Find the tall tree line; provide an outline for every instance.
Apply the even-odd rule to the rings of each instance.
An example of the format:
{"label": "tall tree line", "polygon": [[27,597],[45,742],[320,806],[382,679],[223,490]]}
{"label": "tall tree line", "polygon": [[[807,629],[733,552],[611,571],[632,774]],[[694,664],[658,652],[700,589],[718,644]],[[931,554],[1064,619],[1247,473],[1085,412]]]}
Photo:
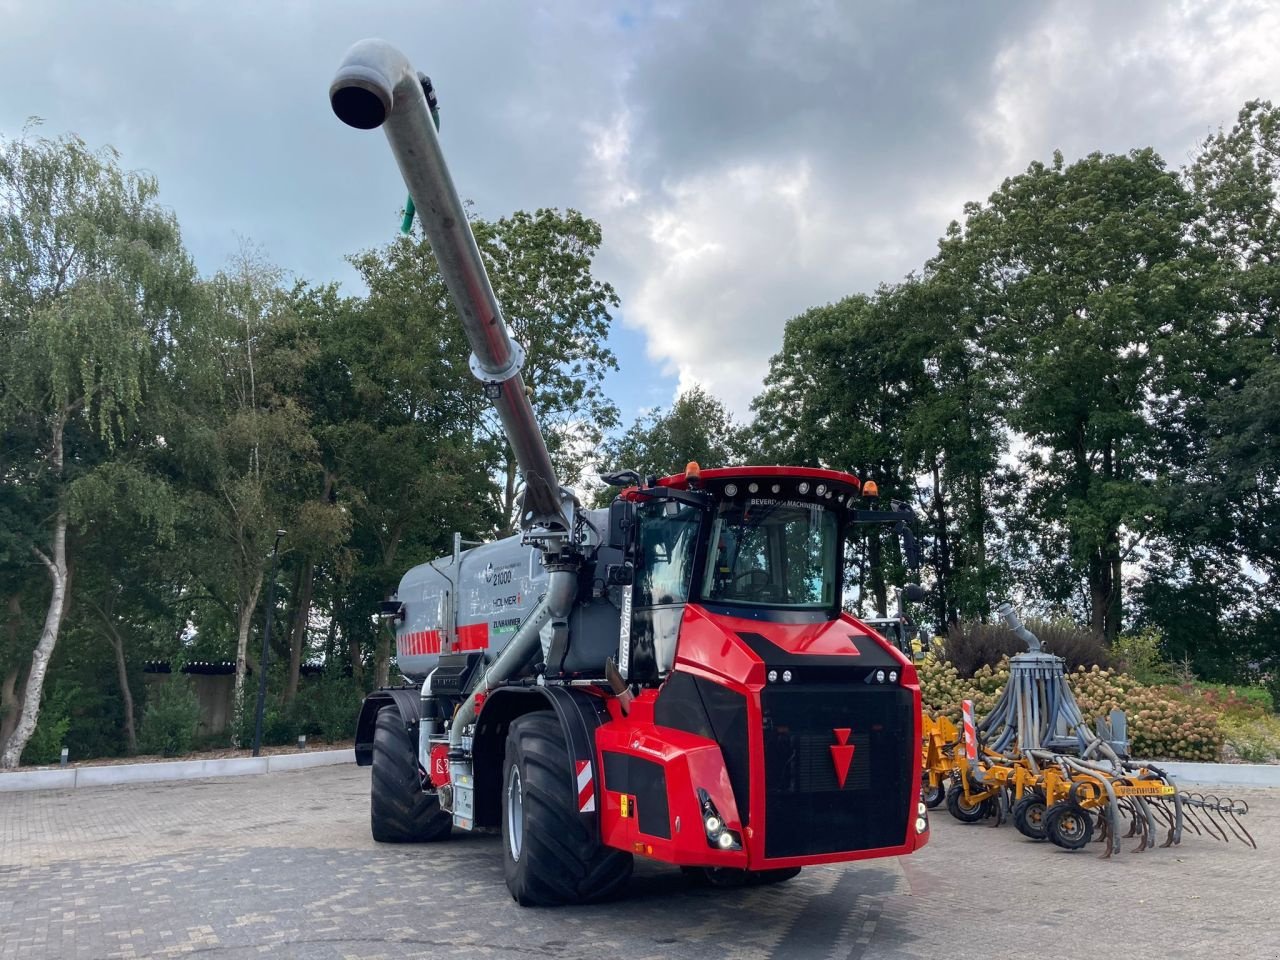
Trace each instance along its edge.
{"label": "tall tree line", "polygon": [[[14,767],[40,721],[41,705],[56,693],[60,709],[93,715],[116,729],[95,741],[102,753],[137,749],[139,670],[146,659],[235,661],[236,703],[257,660],[277,530],[281,538],[272,656],[274,693],[283,708],[299,696],[303,663],[318,663],[364,687],[388,681],[393,652],[390,634],[371,616],[408,566],[448,551],[455,529],[472,538],[506,530],[521,490],[507,446],[466,366],[469,351],[426,241],[417,234],[351,257],[368,291],[352,297],[334,286],[289,281],[250,245],[212,277],[197,273],[152,177],[127,171],[112,150],[94,151],[73,136],[48,141],[27,133],[0,143],[0,588],[5,610],[0,640],[0,766]],[[473,224],[500,299],[528,346],[527,381],[565,477],[581,472],[580,421],[595,423],[595,440],[617,420],[599,384],[615,362],[605,343],[617,295],[591,272],[601,237],[598,225],[575,211],[540,210]]]}
{"label": "tall tree line", "polygon": [[[1071,617],[1112,641],[1124,630],[1157,627],[1170,659],[1187,659],[1200,674],[1230,680],[1280,670],[1280,320],[1280,108],[1251,101],[1233,126],[1207,139],[1186,169],[1170,169],[1152,149],[1032,164],[948,226],[935,255],[902,282],[810,309],[789,320],[746,429],[733,429],[717,400],[699,393],[642,419],[604,451],[616,460],[675,471],[696,451],[715,463],[733,458],[843,468],[877,482],[881,498],[912,502],[922,522],[931,620],[937,629],[964,618],[988,618],[996,601],[1009,595],[1049,615]],[[850,551],[860,610],[885,615],[894,585],[907,578],[901,544],[889,533],[866,536]]]}
{"label": "tall tree line", "polygon": [[[1280,341],[1277,325],[1280,291],[1280,109],[1257,101],[1244,106],[1234,126],[1208,139],[1187,169],[1171,170],[1151,149],[1032,164],[950,225],[933,258],[904,282],[808,311],[790,321],[755,409],[771,411],[754,425],[762,453],[781,459],[848,468],[877,480],[883,493],[915,503],[929,533],[928,572],[936,624],[989,615],[993,598],[1016,593],[1048,612],[1074,617],[1112,641],[1124,628],[1159,626],[1170,654],[1213,676],[1280,668],[1276,565],[1277,499],[1280,495]],[[894,544],[868,544],[869,598],[884,612],[884,578],[902,575]]]}
{"label": "tall tree line", "polygon": [[[563,476],[575,481],[592,465],[656,472],[755,460],[836,467],[877,481],[882,498],[913,502],[922,521],[933,624],[989,616],[995,599],[1009,595],[1087,624],[1110,640],[1128,628],[1159,627],[1169,656],[1223,679],[1279,667],[1280,436],[1280,109],[1255,101],[1179,170],[1148,149],[1032,164],[948,226],[933,257],[903,281],[807,310],[788,322],[749,424],[736,423],[719,400],[697,389],[623,430],[601,381],[617,364],[605,341],[617,295],[592,273],[600,227],[575,211],[541,210],[473,224],[501,302],[529,353],[527,383]],[[388,680],[392,643],[370,614],[409,565],[447,550],[454,529],[481,535],[509,530],[520,488],[509,450],[466,370],[467,348],[427,244],[416,235],[352,257],[367,292],[351,297],[332,285],[289,281],[250,246],[214,276],[200,276],[183,247],[177,219],[157,201],[158,184],[72,137],[46,141],[28,134],[0,145],[0,764],[16,765],[48,699],[110,719],[102,750],[135,747],[139,667],[144,658],[235,660],[238,686],[255,666],[276,530],[284,529],[272,655],[280,703],[297,700],[303,663],[320,662],[365,687]],[[861,609],[884,612],[906,574],[902,545],[888,532],[866,537],[851,550]]]}

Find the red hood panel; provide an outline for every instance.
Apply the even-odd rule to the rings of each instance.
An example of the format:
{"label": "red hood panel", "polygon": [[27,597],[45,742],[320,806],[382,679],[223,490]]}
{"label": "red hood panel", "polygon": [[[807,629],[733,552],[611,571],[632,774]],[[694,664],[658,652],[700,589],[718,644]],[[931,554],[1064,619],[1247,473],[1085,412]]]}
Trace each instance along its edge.
{"label": "red hood panel", "polygon": [[757,634],[787,653],[801,655],[849,657],[853,664],[862,655],[858,645],[870,645],[888,652],[906,667],[911,663],[894,648],[852,618],[842,615],[841,619],[817,623],[781,623],[714,613],[697,604],[690,604],[685,608],[676,655],[677,663],[749,685],[764,685],[764,662],[738,634]]}

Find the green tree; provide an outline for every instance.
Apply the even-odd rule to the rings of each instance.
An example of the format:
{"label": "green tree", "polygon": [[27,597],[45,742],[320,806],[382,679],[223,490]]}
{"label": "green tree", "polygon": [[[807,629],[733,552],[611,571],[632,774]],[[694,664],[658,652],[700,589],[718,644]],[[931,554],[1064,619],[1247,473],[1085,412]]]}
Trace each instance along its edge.
{"label": "green tree", "polygon": [[48,575],[47,606],[38,640],[32,645],[17,722],[0,750],[0,767],[15,767],[37,723],[45,677],[70,600],[79,537],[87,534],[93,517],[77,509],[77,490],[154,438],[136,437],[133,426],[194,275],[173,217],[156,202],[157,185],[152,177],[120,170],[114,151],[92,151],[78,138],[0,141],[0,423],[5,438],[0,463],[0,525],[4,564],[17,580],[29,576],[24,560],[34,558]]}
{"label": "green tree", "polygon": [[[191,577],[217,603],[213,610],[233,611],[236,671],[235,696],[239,711],[251,655],[249,640],[272,557],[277,529],[293,530],[306,492],[314,488],[319,469],[309,415],[296,396],[303,356],[282,330],[296,323],[287,292],[281,289],[278,271],[249,251],[200,286],[201,298],[175,348],[175,375],[184,384],[181,415],[174,418],[167,436],[167,469],[184,497],[179,528]],[[284,540],[281,550],[290,551],[291,540]]]}
{"label": "green tree", "polygon": [[[774,462],[847,470],[864,480],[874,480],[885,500],[916,501],[915,475],[903,449],[908,408],[925,373],[922,361],[901,348],[897,314],[891,307],[892,292],[884,288],[874,297],[857,295],[807,311],[787,322],[781,351],[772,358],[763,392],[751,403],[756,415],[753,431],[765,458]],[[870,598],[871,606],[883,617],[888,607],[888,584],[906,578],[897,537],[875,528],[864,532],[858,546],[859,608]]]}
{"label": "green tree", "polygon": [[1006,484],[1000,465],[1006,431],[1002,403],[1006,378],[991,362],[982,340],[988,331],[979,300],[947,262],[929,264],[923,280],[912,278],[883,296],[892,328],[900,331],[893,341],[903,357],[902,369],[920,371],[905,381],[901,400],[903,458],[919,484],[929,546],[926,561],[932,573],[931,598],[937,625],[989,616],[995,598],[1008,581],[1008,572],[1001,560],[1001,531],[996,516]]}
{"label": "green tree", "polygon": [[[285,699],[292,698],[308,625],[306,612],[315,596],[329,619],[329,647],[344,641],[354,675],[362,678],[366,658],[372,655],[377,682],[385,682],[390,655],[388,632],[377,630],[368,613],[393,591],[405,566],[448,551],[453,530],[484,531],[496,526],[491,479],[492,449],[476,438],[477,401],[463,390],[469,375],[451,353],[434,345],[457,343],[457,321],[442,305],[404,311],[401,298],[414,279],[383,267],[384,262],[369,254],[359,261],[368,272],[369,294],[365,300],[342,299],[333,287],[299,288],[292,296],[303,334],[313,345],[302,368],[298,396],[308,412],[321,469],[313,496],[300,511],[298,549],[302,556],[290,640],[290,669],[285,684]],[[341,520],[350,530],[340,544],[330,535]]]}
{"label": "green tree", "polygon": [[[620,304],[612,285],[595,277],[591,269],[603,238],[599,224],[575,210],[540,209],[531,214],[522,210],[493,222],[475,220],[473,228],[492,283],[514,337],[527,350],[523,378],[562,484],[575,485],[603,437],[618,425],[618,410],[602,389],[604,375],[618,364],[607,344],[612,310]],[[502,517],[513,518],[520,491],[517,465],[494,419],[490,416],[491,431],[503,453]]]}
{"label": "green tree", "polygon": [[[600,447],[598,466],[603,470],[635,469],[642,476],[655,475],[660,477],[683,472],[690,461],[695,461],[703,467],[729,466],[742,461],[746,453],[747,439],[744,428],[738,425],[723,403],[698,385],[679,394],[668,411],[658,408],[643,415],[621,436],[607,440]],[[609,489],[601,492],[601,506],[611,500],[615,491]]]}
{"label": "green tree", "polygon": [[1280,600],[1280,547],[1274,532],[1280,522],[1280,445],[1276,439],[1280,391],[1280,325],[1277,321],[1276,291],[1280,288],[1280,110],[1266,101],[1247,102],[1232,127],[1208,137],[1184,177],[1200,206],[1191,235],[1210,260],[1203,294],[1209,319],[1203,324],[1200,349],[1185,361],[1177,392],[1161,404],[1159,422],[1170,468],[1161,488],[1168,505],[1168,524],[1148,557],[1142,591],[1144,621],[1159,627],[1168,657],[1189,660],[1199,674],[1235,682],[1267,671],[1280,674],[1280,650],[1274,643],[1274,620],[1270,614]]}
{"label": "green tree", "polygon": [[962,273],[982,296],[990,331],[984,342],[998,361],[1007,364],[1011,391],[1007,412],[1009,424],[1026,442],[1020,458],[1025,534],[1035,539],[1036,557],[1044,564],[1038,577],[1052,600],[1069,601],[1080,584],[1092,628],[1113,640],[1122,625],[1124,567],[1141,541],[1159,529],[1162,511],[1154,480],[1164,472],[1152,398],[1169,395],[1177,384],[1183,359],[1194,355],[1202,322],[1199,289],[1202,266],[1188,230],[1196,215],[1196,202],[1152,150],[1138,150],[1123,156],[1093,154],[1068,166],[1058,154],[1051,165],[1032,163],[1026,173],[1005,181],[984,205],[969,204],[964,225],[945,240],[939,259],[963,258]]}
{"label": "green tree", "polygon": [[[593,261],[602,239],[599,224],[577,212],[542,209],[531,214],[522,211],[492,222],[477,218],[470,223],[496,295],[515,339],[526,349],[523,378],[562,484],[572,485],[602,437],[617,424],[617,407],[603,394],[603,377],[617,362],[607,345],[611,309],[619,304],[613,288],[592,274]],[[371,292],[371,302],[390,306],[400,318],[415,317],[436,325],[433,338],[406,345],[405,360],[437,362],[436,397],[450,409],[469,408],[480,437],[491,446],[490,459],[502,480],[492,495],[505,529],[510,529],[521,490],[518,469],[498,422],[466,366],[469,349],[427,241],[419,234],[352,258]]]}

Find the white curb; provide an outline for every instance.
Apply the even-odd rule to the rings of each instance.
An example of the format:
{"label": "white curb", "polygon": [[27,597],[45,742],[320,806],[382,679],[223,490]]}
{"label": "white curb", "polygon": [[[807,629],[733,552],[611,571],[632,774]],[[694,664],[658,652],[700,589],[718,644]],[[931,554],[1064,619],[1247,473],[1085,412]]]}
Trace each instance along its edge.
{"label": "white curb", "polygon": [[1167,774],[1181,788],[1188,784],[1274,787],[1280,786],[1280,764],[1245,764],[1163,761],[1140,761],[1152,764]]}
{"label": "white curb", "polygon": [[353,748],[267,756],[94,766],[67,768],[24,770],[0,774],[0,793],[35,790],[58,789],[249,775],[304,769],[317,766],[353,763],[355,759]]}

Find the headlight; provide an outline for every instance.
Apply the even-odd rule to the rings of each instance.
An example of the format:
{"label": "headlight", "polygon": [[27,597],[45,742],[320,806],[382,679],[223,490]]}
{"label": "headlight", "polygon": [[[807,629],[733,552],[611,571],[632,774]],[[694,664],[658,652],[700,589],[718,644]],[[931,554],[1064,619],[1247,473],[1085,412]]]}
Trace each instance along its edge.
{"label": "headlight", "polygon": [[923,817],[918,817],[916,821],[916,827],[917,833],[923,833],[927,828],[927,820]]}

